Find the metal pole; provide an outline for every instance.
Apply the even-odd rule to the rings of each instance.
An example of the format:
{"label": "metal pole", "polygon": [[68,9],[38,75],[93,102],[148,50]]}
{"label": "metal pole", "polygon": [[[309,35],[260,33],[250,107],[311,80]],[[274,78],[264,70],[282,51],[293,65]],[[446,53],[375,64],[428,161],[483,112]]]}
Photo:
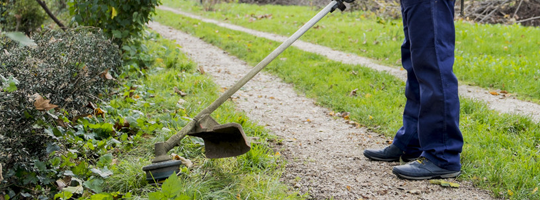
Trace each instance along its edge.
{"label": "metal pole", "polygon": [[284,51],[313,26],[331,11],[338,2],[334,0],[303,26],[271,53],[259,63],[247,74],[236,83],[209,106],[195,116],[193,120],[180,130],[180,132],[174,135],[165,142],[155,144],[155,156],[154,163],[169,160],[168,156],[165,154],[172,148],[195,127],[197,123],[203,116],[208,115],[214,111],[250,80],[273,60]]}

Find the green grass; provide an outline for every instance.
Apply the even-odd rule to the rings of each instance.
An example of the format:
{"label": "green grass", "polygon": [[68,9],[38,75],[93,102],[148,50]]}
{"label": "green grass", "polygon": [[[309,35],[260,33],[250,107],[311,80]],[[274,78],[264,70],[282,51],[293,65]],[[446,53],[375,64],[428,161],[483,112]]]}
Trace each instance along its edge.
{"label": "green grass", "polygon": [[[193,117],[218,97],[220,88],[207,76],[201,74],[195,70],[196,64],[192,63],[184,54],[180,53],[178,45],[171,41],[155,36],[150,40],[144,42],[155,59],[154,65],[145,71],[146,75],[142,77],[132,73],[130,78],[125,79],[124,88],[124,94],[108,103],[109,107],[107,115],[111,117],[121,117],[130,122],[131,128],[139,126],[136,143],[130,151],[124,151],[116,154],[117,163],[113,168],[114,174],[105,181],[105,191],[112,193],[116,192],[125,193],[129,192],[138,198],[145,198],[149,195],[151,199],[163,196],[172,192],[179,192],[189,199],[257,199],[296,199],[302,196],[290,190],[283,184],[278,181],[284,169],[279,155],[275,155],[267,140],[275,138],[262,127],[249,120],[244,113],[236,111],[233,103],[229,101],[225,103],[214,112],[212,116],[220,123],[226,123],[233,122],[241,124],[247,136],[255,136],[260,138],[256,144],[252,142],[252,149],[244,155],[232,158],[216,159],[205,159],[204,154],[204,148],[202,140],[198,138],[187,137],[181,140],[181,145],[168,152],[175,153],[193,161],[195,167],[188,169],[184,167],[181,175],[169,178],[161,189],[147,185],[142,167],[150,164],[153,157],[153,143],[162,142],[180,130]],[[174,86],[188,94],[183,98],[186,102],[181,105],[176,105],[181,97],[174,92]]]}
{"label": "green grass", "polygon": [[[493,191],[495,196],[516,199],[536,199],[540,198],[539,192],[535,192],[535,188],[540,187],[540,166],[538,162],[540,158],[540,126],[525,117],[498,113],[488,109],[485,104],[466,99],[461,99],[461,128],[465,141],[464,150],[462,155],[463,173],[462,179],[470,180],[480,187]],[[302,51],[290,46],[280,57],[272,62],[265,70],[280,77],[288,83],[292,83],[299,92],[305,93],[308,97],[316,99],[317,103],[336,111],[346,111],[351,112],[351,119],[377,132],[392,136],[401,125],[401,115],[405,101],[403,91],[404,83],[396,78],[390,75],[359,66],[343,64],[329,60],[321,56]],[[187,32],[208,42],[253,65],[259,62],[278,46],[276,42],[220,27],[165,11],[159,11],[155,20],[165,25]],[[350,91],[358,87],[358,96],[352,97],[348,95]]]}
{"label": "green grass", "polygon": [[[454,67],[456,75],[463,84],[471,84],[494,90],[505,90],[517,96],[518,98],[540,103],[540,28],[524,27],[517,25],[508,26],[502,25],[479,25],[461,21],[456,21],[456,62]],[[384,64],[394,66],[400,66],[400,46],[403,40],[401,21],[397,20],[382,19],[370,13],[356,11],[343,13],[337,12],[330,14],[318,23],[316,27],[306,33],[301,39],[310,42],[375,59]],[[292,6],[266,5],[262,6],[246,4],[216,4],[213,12],[204,12],[196,2],[189,0],[178,1],[164,0],[165,5],[196,13],[200,15],[257,30],[288,36],[293,33],[318,12],[319,8]],[[272,14],[272,18],[256,18],[266,14]]]}

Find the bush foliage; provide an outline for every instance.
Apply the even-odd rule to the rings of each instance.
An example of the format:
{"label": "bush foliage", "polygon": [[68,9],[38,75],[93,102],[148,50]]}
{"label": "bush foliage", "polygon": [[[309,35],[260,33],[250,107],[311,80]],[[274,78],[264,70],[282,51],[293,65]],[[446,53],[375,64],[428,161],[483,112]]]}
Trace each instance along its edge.
{"label": "bush foliage", "polygon": [[[0,161],[3,165],[5,181],[0,186],[0,190],[24,188],[26,184],[50,184],[52,175],[38,176],[44,169],[37,164],[46,159],[47,154],[56,149],[50,144],[57,139],[55,132],[45,129],[52,124],[61,128],[69,125],[69,119],[82,114],[92,114],[93,110],[84,107],[89,103],[108,93],[107,89],[116,84],[111,76],[122,63],[119,48],[104,36],[102,32],[98,30],[79,29],[66,32],[52,31],[33,37],[38,46],[27,46],[23,47],[7,38],[0,38],[0,134]],[[38,94],[58,107],[53,110],[38,111],[34,94]]]}
{"label": "bush foliage", "polygon": [[145,0],[131,1],[128,3],[122,0],[113,0],[109,1],[105,0],[75,0],[70,2],[70,14],[74,16],[74,21],[81,25],[100,27],[108,36],[113,37],[115,41],[119,44],[131,38],[139,38],[146,24],[150,19],[155,10],[155,7],[160,4],[160,0]]}

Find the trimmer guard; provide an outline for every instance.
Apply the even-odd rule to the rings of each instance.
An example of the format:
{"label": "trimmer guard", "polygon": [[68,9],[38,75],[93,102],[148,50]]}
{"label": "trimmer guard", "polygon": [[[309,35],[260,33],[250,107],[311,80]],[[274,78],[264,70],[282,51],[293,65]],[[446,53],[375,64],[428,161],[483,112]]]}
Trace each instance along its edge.
{"label": "trimmer guard", "polygon": [[205,153],[207,158],[220,158],[231,157],[241,155],[247,152],[251,149],[249,141],[246,137],[241,125],[236,123],[230,123],[219,125],[212,117],[206,117],[196,126],[195,131],[188,133],[188,135],[193,136],[199,137],[203,139],[205,144]]}

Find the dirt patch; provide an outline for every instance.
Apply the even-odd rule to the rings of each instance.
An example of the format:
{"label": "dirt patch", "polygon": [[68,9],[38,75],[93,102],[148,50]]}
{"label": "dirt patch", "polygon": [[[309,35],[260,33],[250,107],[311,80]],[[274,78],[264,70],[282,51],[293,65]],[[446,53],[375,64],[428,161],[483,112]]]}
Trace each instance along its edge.
{"label": "dirt patch", "polygon": [[[267,74],[261,73],[248,83],[232,97],[238,109],[246,112],[249,118],[264,126],[274,134],[280,136],[283,140],[280,144],[279,149],[287,161],[286,170],[282,178],[284,183],[289,184],[291,189],[309,193],[313,199],[326,199],[330,198],[341,199],[492,199],[488,192],[474,188],[470,182],[451,180],[461,183],[461,188],[444,188],[440,186],[431,184],[427,181],[410,181],[398,179],[391,173],[392,167],[400,163],[387,163],[370,161],[362,156],[362,151],[367,148],[379,148],[387,145],[390,138],[369,131],[363,128],[358,128],[341,118],[334,118],[329,115],[330,110],[317,106],[313,100],[295,92],[292,86],[284,83],[278,78]],[[223,87],[230,87],[252,68],[242,61],[229,55],[222,50],[206,43],[197,38],[184,33],[156,23],[149,23],[150,27],[167,38],[176,40],[182,47],[182,51],[206,70],[209,75],[213,76],[215,82]]]}

